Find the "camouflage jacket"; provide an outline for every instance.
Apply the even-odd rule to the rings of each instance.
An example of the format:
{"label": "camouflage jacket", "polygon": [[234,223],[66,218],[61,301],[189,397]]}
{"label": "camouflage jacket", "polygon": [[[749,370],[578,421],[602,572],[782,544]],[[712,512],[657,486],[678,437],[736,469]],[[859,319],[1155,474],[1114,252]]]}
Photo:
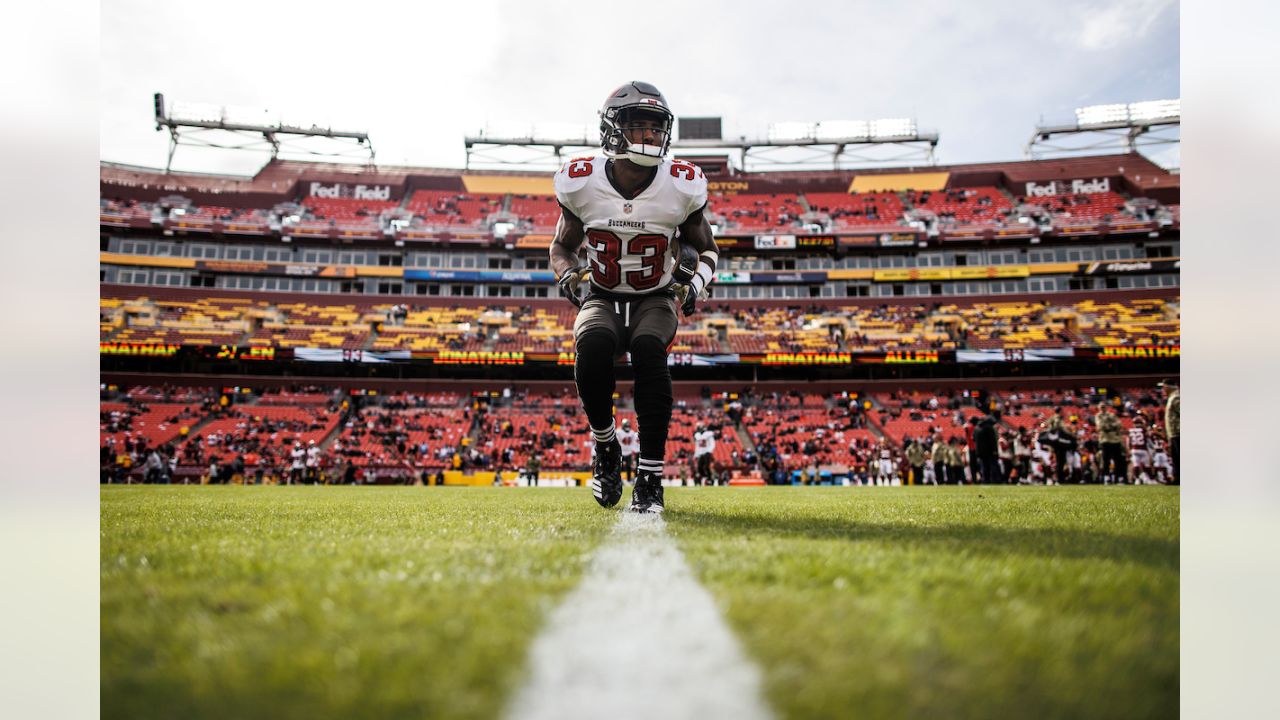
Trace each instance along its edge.
{"label": "camouflage jacket", "polygon": [[1179,437],[1180,429],[1180,391],[1175,391],[1170,394],[1166,404],[1165,417],[1165,428],[1166,436],[1171,439]]}
{"label": "camouflage jacket", "polygon": [[1095,418],[1099,442],[1104,443],[1123,443],[1124,437],[1124,430],[1123,425],[1117,416],[1108,411],[1104,411]]}

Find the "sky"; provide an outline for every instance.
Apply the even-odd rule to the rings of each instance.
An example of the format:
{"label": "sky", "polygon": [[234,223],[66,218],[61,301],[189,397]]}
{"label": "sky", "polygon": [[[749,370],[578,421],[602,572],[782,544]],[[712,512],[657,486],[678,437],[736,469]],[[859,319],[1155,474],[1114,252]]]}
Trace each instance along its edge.
{"label": "sky", "polygon": [[[103,0],[100,13],[100,160],[163,168],[168,150],[168,134],[154,129],[152,95],[161,91],[172,101],[262,109],[268,117],[368,132],[380,164],[463,167],[463,137],[487,126],[592,125],[608,91],[632,79],[654,83],[678,116],[722,115],[726,136],[764,137],[770,123],[913,117],[922,130],[939,132],[938,163],[1020,160],[1037,123],[1071,123],[1075,107],[1180,97],[1179,4],[1174,0],[974,0],[737,2],[543,2],[492,0],[445,3],[223,0],[215,5],[185,0]],[[174,158],[174,170],[251,174],[267,160],[267,154],[179,147]],[[1176,145],[1156,158],[1165,165],[1179,165]]]}

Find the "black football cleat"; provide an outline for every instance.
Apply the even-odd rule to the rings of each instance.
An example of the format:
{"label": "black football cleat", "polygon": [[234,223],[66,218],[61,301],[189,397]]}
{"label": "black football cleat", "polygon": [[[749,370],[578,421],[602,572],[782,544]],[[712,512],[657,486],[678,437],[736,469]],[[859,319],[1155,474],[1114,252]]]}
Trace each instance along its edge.
{"label": "black football cleat", "polygon": [[661,475],[652,472],[640,471],[637,476],[630,505],[628,511],[638,513],[659,514],[664,511],[663,488]]}
{"label": "black football cleat", "polygon": [[623,490],[621,475],[621,449],[620,444],[616,439],[602,448],[598,449],[593,464],[593,476],[591,482],[591,489],[596,500],[603,508],[611,508],[618,504],[621,498]]}

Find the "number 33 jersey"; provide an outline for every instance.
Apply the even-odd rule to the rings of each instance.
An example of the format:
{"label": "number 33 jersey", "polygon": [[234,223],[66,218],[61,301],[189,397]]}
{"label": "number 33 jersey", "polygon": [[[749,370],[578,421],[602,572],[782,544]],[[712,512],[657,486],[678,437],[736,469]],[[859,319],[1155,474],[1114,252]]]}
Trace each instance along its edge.
{"label": "number 33 jersey", "polygon": [[554,175],[554,187],[558,202],[583,223],[592,285],[608,292],[623,295],[642,295],[669,285],[676,255],[672,246],[677,228],[691,215],[705,207],[707,200],[707,180],[699,167],[685,161],[664,159],[648,184],[641,186],[635,197],[627,198],[617,188],[606,157],[596,156],[570,160]]}

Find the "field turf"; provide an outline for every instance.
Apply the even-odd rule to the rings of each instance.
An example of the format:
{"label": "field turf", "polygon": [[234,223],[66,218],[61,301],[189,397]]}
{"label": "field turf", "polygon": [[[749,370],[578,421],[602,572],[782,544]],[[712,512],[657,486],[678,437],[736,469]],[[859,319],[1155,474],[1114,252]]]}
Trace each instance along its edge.
{"label": "field turf", "polygon": [[[1179,708],[1179,494],[1174,487],[965,488],[858,488],[668,489],[667,528],[764,675],[768,701],[779,717],[1175,717]],[[471,488],[108,487],[101,492],[101,681],[103,717],[260,718],[495,718],[524,676],[524,655],[548,610],[578,581],[592,550],[605,540],[617,514],[597,508],[586,490]]]}

